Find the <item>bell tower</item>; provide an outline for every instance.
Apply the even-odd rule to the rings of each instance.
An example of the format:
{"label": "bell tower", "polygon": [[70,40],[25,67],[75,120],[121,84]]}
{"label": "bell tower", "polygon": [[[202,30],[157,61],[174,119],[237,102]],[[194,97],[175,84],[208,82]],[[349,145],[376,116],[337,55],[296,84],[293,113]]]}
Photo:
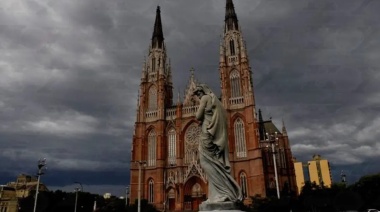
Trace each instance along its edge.
{"label": "bell tower", "polygon": [[156,16],[153,33],[148,55],[143,64],[142,74],[140,86],[139,102],[138,109],[139,107],[137,121],[145,121],[150,118],[164,119],[164,108],[172,105],[173,101],[171,67],[167,60],[166,48],[165,46],[160,12],[160,8],[158,5],[156,12]]}
{"label": "bell tower", "polygon": [[219,69],[221,82],[222,100],[223,105],[227,110],[229,118],[229,131],[230,159],[233,166],[233,175],[239,182],[245,197],[261,194],[265,197],[265,188],[263,166],[261,152],[259,142],[259,135],[256,115],[254,93],[252,79],[252,73],[245,43],[232,0],[226,0],[226,5],[224,31],[221,37],[220,46],[220,52]]}
{"label": "bell tower", "polygon": [[[131,172],[131,200],[137,199],[138,195],[138,190],[140,190],[142,199],[147,199],[149,203],[155,204],[158,208],[162,208],[165,201],[164,196],[164,176],[165,164],[167,156],[166,135],[166,131],[167,123],[165,119],[166,110],[172,106],[173,102],[173,89],[171,72],[171,68],[167,56],[162,27],[160,6],[157,6],[156,15],[152,37],[148,52],[148,56],[144,59],[141,78],[137,108],[137,114],[132,146]],[[139,189],[139,182],[141,179],[141,189]]]}

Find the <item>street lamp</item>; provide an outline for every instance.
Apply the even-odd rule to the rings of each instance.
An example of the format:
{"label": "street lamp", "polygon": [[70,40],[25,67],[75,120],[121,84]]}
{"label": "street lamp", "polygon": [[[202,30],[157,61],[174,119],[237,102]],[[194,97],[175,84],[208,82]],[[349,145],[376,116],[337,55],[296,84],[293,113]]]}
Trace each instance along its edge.
{"label": "street lamp", "polygon": [[73,182],[79,184],[81,188],[80,189],[77,187],[75,188],[76,196],[75,201],[75,205],[74,212],[78,211],[77,210],[78,195],[79,190],[80,191],[83,191],[83,187],[81,183],[79,182]]}
{"label": "street lamp", "polygon": [[128,202],[129,204],[128,200],[129,196],[129,191],[130,187],[128,186],[126,186],[126,198],[125,196],[126,202],[126,207],[128,207]]}
{"label": "street lamp", "polygon": [[46,158],[45,158],[38,160],[38,171],[37,175],[38,177],[36,191],[35,197],[34,208],[33,212],[36,212],[37,204],[38,195],[39,191],[40,179],[41,175],[45,174],[44,173],[43,171],[45,166],[46,166]]}
{"label": "street lamp", "polygon": [[272,152],[273,158],[273,162],[275,175],[275,179],[277,194],[278,199],[280,199],[279,185],[278,181],[277,166],[276,157],[275,146],[275,142],[278,141],[277,133],[276,131],[274,135],[272,134],[268,135],[270,134],[266,133],[267,138],[266,141],[268,141],[271,145]]}
{"label": "street lamp", "polygon": [[146,161],[135,161],[135,163],[138,163],[139,167],[138,182],[138,212],[141,212],[141,168],[144,164],[145,167]]}

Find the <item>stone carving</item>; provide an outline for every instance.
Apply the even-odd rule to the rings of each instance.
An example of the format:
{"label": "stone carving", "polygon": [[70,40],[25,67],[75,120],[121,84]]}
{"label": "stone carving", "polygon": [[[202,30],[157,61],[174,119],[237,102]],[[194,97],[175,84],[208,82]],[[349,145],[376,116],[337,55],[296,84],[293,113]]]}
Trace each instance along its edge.
{"label": "stone carving", "polygon": [[233,203],[242,201],[242,194],[239,186],[230,173],[231,169],[228,157],[229,152],[228,150],[227,121],[226,112],[218,98],[215,95],[205,84],[199,84],[196,88],[193,94],[198,96],[200,100],[200,105],[196,113],[196,118],[199,122],[201,127],[201,134],[199,144],[199,152],[200,164],[206,174],[208,181],[208,199],[200,205],[202,211],[202,205],[206,210],[210,205],[215,210],[219,204],[221,206],[229,202]]}

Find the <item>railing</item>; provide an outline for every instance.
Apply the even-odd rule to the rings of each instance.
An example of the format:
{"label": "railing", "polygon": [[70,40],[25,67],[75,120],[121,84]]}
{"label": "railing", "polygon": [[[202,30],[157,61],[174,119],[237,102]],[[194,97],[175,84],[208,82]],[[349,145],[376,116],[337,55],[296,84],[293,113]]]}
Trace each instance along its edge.
{"label": "railing", "polygon": [[241,97],[234,97],[229,99],[231,105],[237,104],[241,104],[244,103],[244,99],[241,95]]}
{"label": "railing", "polygon": [[170,108],[172,109],[167,109],[166,112],[166,119],[175,119],[176,117],[176,108]]}
{"label": "railing", "polygon": [[196,112],[199,106],[187,106],[189,107],[184,107],[182,110],[183,117],[184,116],[195,115]]}
{"label": "railing", "polygon": [[145,117],[149,119],[149,118],[153,118],[157,117],[158,113],[158,111],[156,110],[154,111],[147,111],[145,115]]}

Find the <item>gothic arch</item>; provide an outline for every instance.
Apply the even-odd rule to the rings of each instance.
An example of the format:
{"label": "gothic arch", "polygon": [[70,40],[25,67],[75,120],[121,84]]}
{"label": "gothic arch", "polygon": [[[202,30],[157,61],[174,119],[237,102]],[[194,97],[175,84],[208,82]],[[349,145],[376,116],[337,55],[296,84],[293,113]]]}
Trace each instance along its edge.
{"label": "gothic arch", "polygon": [[187,195],[191,195],[193,187],[195,184],[199,184],[202,190],[206,195],[207,193],[207,186],[205,182],[199,177],[193,176],[186,181],[184,185],[184,194]]}
{"label": "gothic arch", "polygon": [[245,170],[241,170],[239,173],[239,184],[240,186],[244,197],[248,197],[249,191],[248,181],[247,176],[247,172],[246,174]]}
{"label": "gothic arch", "polygon": [[232,98],[236,97],[240,97],[242,96],[241,79],[241,75],[238,70],[234,68],[234,69],[231,70],[229,74],[230,86],[230,90],[231,96]]}
{"label": "gothic arch", "polygon": [[199,157],[198,152],[199,141],[199,137],[201,133],[201,130],[199,126],[195,121],[190,121],[187,126],[182,132],[183,136],[184,160],[183,159],[184,164],[191,164],[194,160],[198,162]]}
{"label": "gothic arch", "polygon": [[158,92],[157,88],[155,84],[153,84],[148,88],[147,97],[147,109],[148,111],[152,111],[157,110],[158,104]]}
{"label": "gothic arch", "polygon": [[146,138],[147,150],[147,166],[154,166],[156,165],[157,155],[157,134],[154,128],[152,128],[152,129],[148,131]]}
{"label": "gothic arch", "polygon": [[148,135],[150,131],[155,130],[155,126],[154,125],[150,125],[149,127],[148,125],[148,129],[147,127],[145,131],[146,137]]}
{"label": "gothic arch", "polygon": [[170,120],[169,122],[168,120],[168,124],[166,126],[165,130],[166,134],[171,128],[173,128],[177,131],[176,127],[174,122]]}
{"label": "gothic arch", "polygon": [[233,132],[235,144],[234,142],[235,149],[234,147],[234,152],[237,158],[246,158],[247,156],[247,150],[246,131],[247,133],[245,121],[239,117],[238,117],[232,122],[233,126]]}
{"label": "gothic arch", "polygon": [[238,112],[234,114],[233,115],[231,118],[231,123],[234,123],[236,120],[237,119],[239,118],[243,120],[244,123],[246,123],[245,116],[244,116],[240,113]]}
{"label": "gothic arch", "polygon": [[154,179],[152,178],[148,178],[147,182],[148,188],[147,186],[148,202],[150,203],[154,203],[155,199],[154,201],[155,194],[154,183]]}
{"label": "gothic arch", "polygon": [[177,164],[176,163],[176,159],[178,154],[177,149],[177,143],[178,143],[177,139],[177,135],[175,127],[171,126],[167,129],[165,137],[165,139],[166,140],[165,144],[167,147],[167,159],[168,164],[173,165]]}
{"label": "gothic arch", "polygon": [[189,125],[190,126],[194,123],[198,123],[194,120],[191,120],[187,122],[183,127],[181,133],[182,133],[181,136],[184,136],[185,132],[187,129],[188,127],[189,129]]}

